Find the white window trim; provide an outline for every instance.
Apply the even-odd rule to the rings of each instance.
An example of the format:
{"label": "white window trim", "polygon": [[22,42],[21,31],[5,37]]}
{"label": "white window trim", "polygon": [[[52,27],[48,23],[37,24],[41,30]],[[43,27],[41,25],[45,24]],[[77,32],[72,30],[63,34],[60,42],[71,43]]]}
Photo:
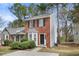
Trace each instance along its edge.
{"label": "white window trim", "polygon": [[5,35],[5,40],[7,40],[8,39],[9,41],[9,35]]}
{"label": "white window trim", "polygon": [[44,20],[45,19],[39,19],[39,27],[43,27],[44,25],[43,26]]}
{"label": "white window trim", "polygon": [[36,34],[36,43],[35,41],[37,47],[38,45],[38,33],[28,33],[28,38],[30,41],[30,34],[32,34],[32,40],[34,40],[34,34]]}

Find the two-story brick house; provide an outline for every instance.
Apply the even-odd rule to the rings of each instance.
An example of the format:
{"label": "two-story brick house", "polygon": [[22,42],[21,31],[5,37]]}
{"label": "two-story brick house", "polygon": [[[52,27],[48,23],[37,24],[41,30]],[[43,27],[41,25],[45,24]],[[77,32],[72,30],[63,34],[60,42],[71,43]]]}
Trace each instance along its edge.
{"label": "two-story brick house", "polygon": [[25,30],[26,34],[27,32],[27,37],[30,39],[34,40],[36,44],[36,46],[43,47],[53,47],[57,42],[57,28],[56,24],[57,26],[55,17],[52,16],[54,15],[41,15],[39,16],[31,17],[28,19],[26,19]]}

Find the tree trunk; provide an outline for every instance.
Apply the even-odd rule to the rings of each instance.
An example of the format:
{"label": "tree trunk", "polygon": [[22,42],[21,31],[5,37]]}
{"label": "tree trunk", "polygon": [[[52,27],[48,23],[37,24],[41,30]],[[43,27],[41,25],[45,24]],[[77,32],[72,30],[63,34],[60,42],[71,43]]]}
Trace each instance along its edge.
{"label": "tree trunk", "polygon": [[60,35],[59,24],[59,18],[58,20],[59,14],[58,16],[59,12],[59,5],[58,7],[59,4],[56,5],[57,11],[57,24],[58,22],[57,27],[57,36],[58,34],[57,39],[57,45],[60,44]]}
{"label": "tree trunk", "polygon": [[65,31],[65,39],[66,43],[68,40],[67,37],[68,39],[67,33],[68,35],[68,31],[67,28],[68,30],[67,25],[67,19],[65,22],[65,28],[66,26]]}

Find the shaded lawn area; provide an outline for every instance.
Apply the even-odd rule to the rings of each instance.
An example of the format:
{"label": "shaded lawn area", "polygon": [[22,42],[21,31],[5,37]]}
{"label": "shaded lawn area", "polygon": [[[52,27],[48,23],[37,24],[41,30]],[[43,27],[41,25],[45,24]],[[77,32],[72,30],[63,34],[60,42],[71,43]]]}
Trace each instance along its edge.
{"label": "shaded lawn area", "polygon": [[38,51],[44,52],[57,53],[59,53],[60,56],[79,56],[79,47],[77,47],[65,46],[59,45],[58,47],[48,48],[43,48],[40,50]]}
{"label": "shaded lawn area", "polygon": [[11,48],[7,46],[3,47],[2,45],[0,48],[0,55],[2,55],[8,53],[15,51],[13,50],[11,50]]}

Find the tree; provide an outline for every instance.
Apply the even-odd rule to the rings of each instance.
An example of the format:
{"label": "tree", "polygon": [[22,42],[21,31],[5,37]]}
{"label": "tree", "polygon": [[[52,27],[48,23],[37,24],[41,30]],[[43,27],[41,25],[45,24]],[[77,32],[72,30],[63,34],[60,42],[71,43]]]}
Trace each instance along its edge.
{"label": "tree", "polygon": [[38,15],[37,5],[33,3],[29,5],[31,6],[28,7],[28,15],[34,16]]}
{"label": "tree", "polygon": [[19,3],[16,3],[12,5],[9,9],[17,18],[23,20],[27,14],[26,12],[27,12],[26,6],[23,5]]}
{"label": "tree", "polygon": [[56,8],[57,14],[56,13],[57,17],[57,34],[58,32],[57,39],[57,43],[60,44],[60,29],[59,26],[60,28],[59,24],[60,26],[59,20],[59,16],[60,6],[61,4],[63,8],[64,7],[67,5],[64,3],[56,3],[51,6],[54,6]]}
{"label": "tree", "polygon": [[48,14],[50,11],[48,10],[52,9],[53,5],[54,4],[46,3],[40,3],[38,4],[30,4],[29,9],[29,11],[33,16],[36,15]]}
{"label": "tree", "polygon": [[18,19],[16,20],[17,24],[16,23],[17,27],[24,25],[20,22],[24,22],[25,16],[27,15],[26,11],[27,12],[26,6],[23,5],[19,3],[16,3],[12,5],[9,9]]}
{"label": "tree", "polygon": [[14,20],[13,22],[9,22],[8,27],[11,28],[17,28],[16,24],[17,25],[17,21],[19,25],[18,26],[19,27],[24,27],[24,23],[25,25],[24,21],[20,20]]}
{"label": "tree", "polygon": [[39,14],[45,14],[46,12],[46,10],[48,6],[48,4],[40,3],[42,4],[38,4],[37,7],[39,11]]}
{"label": "tree", "polygon": [[68,35],[67,37],[68,33],[67,21],[68,12],[67,12],[66,8],[63,8],[61,11],[61,17],[62,15],[61,19],[65,21],[64,27],[65,39],[66,43],[67,41],[67,39]]}
{"label": "tree", "polygon": [[70,19],[74,22],[72,23],[79,23],[79,4],[74,4],[74,10],[71,11],[71,18],[73,19]]}
{"label": "tree", "polygon": [[[62,7],[60,10],[60,15],[59,16],[61,17],[58,17],[62,20],[60,21],[63,21],[64,24],[62,26],[63,31],[62,29],[63,33],[64,31],[65,37],[65,42],[72,41],[73,41],[73,36],[72,32],[73,34],[72,21],[69,20],[71,20],[70,15],[71,15],[70,10],[66,7]],[[67,22],[70,21],[70,23]]]}

